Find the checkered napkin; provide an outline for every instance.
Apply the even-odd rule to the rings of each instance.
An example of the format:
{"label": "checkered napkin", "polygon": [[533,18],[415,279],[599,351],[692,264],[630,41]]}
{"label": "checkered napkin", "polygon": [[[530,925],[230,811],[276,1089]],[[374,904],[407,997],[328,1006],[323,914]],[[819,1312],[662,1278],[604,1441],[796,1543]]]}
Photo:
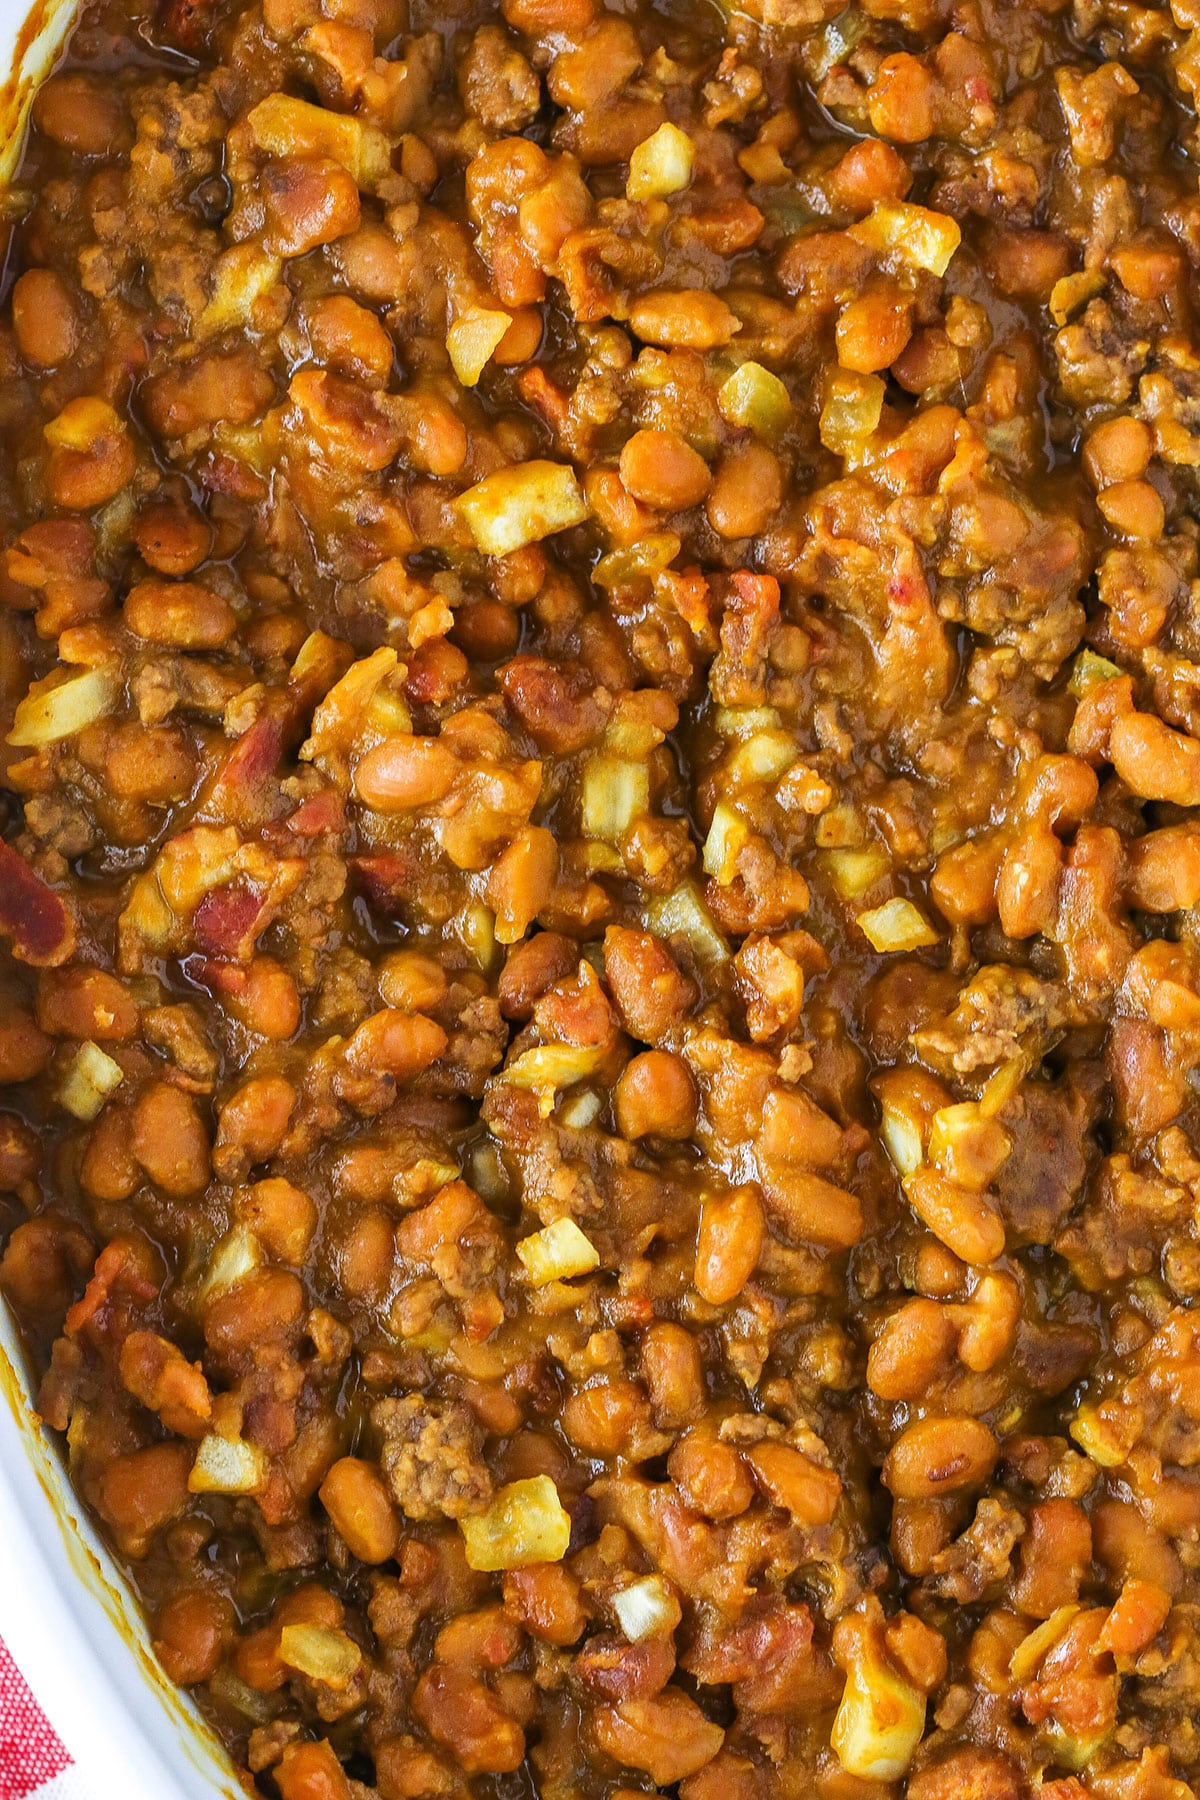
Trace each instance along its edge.
{"label": "checkered napkin", "polygon": [[0,1638],[0,1800],[95,1800],[95,1790],[83,1775],[34,1696]]}

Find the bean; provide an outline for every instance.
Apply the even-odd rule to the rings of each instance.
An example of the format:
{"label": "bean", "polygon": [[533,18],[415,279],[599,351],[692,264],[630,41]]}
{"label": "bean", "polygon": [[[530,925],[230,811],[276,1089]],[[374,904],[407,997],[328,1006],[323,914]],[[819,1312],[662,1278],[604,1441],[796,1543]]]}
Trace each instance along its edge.
{"label": "bean", "polygon": [[40,368],[55,368],[69,361],[77,346],[80,325],[72,292],[61,276],[49,269],[30,269],[19,277],[12,291],[13,327],[22,358]]}
{"label": "bean", "polygon": [[60,413],[42,429],[51,451],[45,479],[51,498],[58,504],[73,510],[85,510],[104,504],[122,490],[133,477],[137,457],[124,425],[107,401],[85,396],[70,400]]}
{"label": "bean", "polygon": [[614,1091],[614,1105],[618,1129],[625,1140],[632,1141],[650,1135],[676,1140],[690,1138],[695,1126],[697,1113],[697,1097],[690,1073],[680,1058],[668,1052],[651,1050],[632,1059],[625,1067]]}
{"label": "bean", "polygon": [[735,1448],[716,1437],[711,1431],[700,1429],[688,1433],[677,1441],[668,1458],[668,1473],[690,1506],[707,1518],[717,1520],[736,1517],[749,1507],[754,1497],[754,1484],[744,1461]]}
{"label": "bean", "polygon": [[1200,806],[1200,743],[1149,714],[1133,713],[1114,720],[1109,737],[1109,756],[1117,773],[1134,794],[1144,799],[1167,801],[1183,806]]}
{"label": "bean", "polygon": [[712,478],[707,463],[677,432],[660,429],[646,429],[636,432],[626,443],[620,455],[620,474],[626,488],[634,498],[658,510],[669,512],[682,511],[697,505],[707,496]]}
{"label": "bean", "polygon": [[[160,805],[188,798],[196,781],[197,757],[191,743],[180,729],[170,726],[143,726],[134,719],[105,732],[103,756],[99,759],[112,793],[121,799]],[[81,740],[81,760],[85,760]]]}
{"label": "bean", "polygon": [[252,1230],[267,1251],[281,1261],[297,1266],[302,1263],[315,1233],[318,1220],[317,1209],[309,1195],[289,1180],[278,1176],[261,1180],[239,1194],[236,1203],[237,1214]]}
{"label": "bean", "polygon": [[754,1188],[746,1186],[725,1195],[708,1198],[702,1207],[693,1280],[701,1297],[713,1305],[725,1305],[737,1298],[757,1268],[765,1237],[765,1220],[762,1205]]}
{"label": "bean", "polygon": [[1144,473],[1153,455],[1154,441],[1150,427],[1142,421],[1128,416],[1123,416],[1101,423],[1089,433],[1083,451],[1084,467],[1093,485],[1097,488],[1138,480]]}
{"label": "bean", "polygon": [[554,834],[543,826],[526,826],[492,866],[487,885],[487,897],[496,917],[496,941],[506,945],[518,941],[551,898],[558,869],[559,853]]}
{"label": "bean", "polygon": [[679,1430],[703,1411],[706,1395],[703,1364],[699,1342],[690,1331],[670,1321],[658,1321],[647,1329],[641,1344],[640,1364],[657,1423],[670,1430]]}
{"label": "bean", "polygon": [[1160,914],[1190,908],[1200,903],[1200,834],[1189,825],[1163,827],[1133,841],[1127,848],[1128,893],[1132,905],[1142,910]]}
{"label": "bean", "polygon": [[166,1194],[181,1197],[196,1193],[207,1184],[211,1170],[209,1137],[195,1099],[167,1081],[158,1081],[145,1090],[134,1105],[131,1116],[131,1150],[151,1181]]}
{"label": "bean", "polygon": [[26,1008],[9,1004],[0,1015],[0,1085],[11,1084],[32,1080],[49,1064],[54,1045]]}
{"label": "bean", "polygon": [[922,1399],[936,1380],[947,1372],[955,1348],[956,1332],[947,1310],[932,1299],[917,1297],[907,1302],[887,1318],[871,1346],[867,1363],[867,1383],[876,1394],[888,1401],[916,1401]]}
{"label": "bean", "polygon": [[266,1160],[278,1149],[287,1129],[297,1098],[294,1086],[282,1076],[262,1076],[245,1083],[220,1107],[217,1138],[213,1153],[213,1162],[218,1174],[225,1180],[238,1179],[252,1165]]}
{"label": "bean", "polygon": [[778,459],[767,445],[750,442],[727,451],[718,465],[706,505],[707,517],[714,530],[725,539],[752,537],[763,531],[783,503],[783,473]]}
{"label": "bean", "polygon": [[42,972],[38,982],[37,1015],[40,1028],[52,1036],[103,1041],[119,1041],[133,1036],[139,1025],[139,1009],[124,983],[117,977],[103,970],[74,967]]}
{"label": "bean", "polygon": [[352,176],[337,163],[323,158],[296,157],[268,159],[258,179],[265,204],[266,219],[262,242],[267,249],[284,258],[300,257],[357,229],[361,214],[358,187]]}
{"label": "bean", "polygon": [[435,1663],[422,1675],[413,1692],[411,1708],[434,1740],[450,1749],[465,1774],[502,1774],[518,1769],[524,1757],[525,1739],[519,1724],[505,1712],[487,1686],[475,1676],[455,1666]]}
{"label": "bean", "polygon": [[630,315],[630,325],[635,335],[645,342],[671,348],[686,348],[702,351],[718,348],[730,342],[740,326],[731,308],[717,295],[702,290],[662,291],[642,296],[634,302]]}
{"label": "bean", "polygon": [[305,1307],[304,1290],[298,1278],[289,1271],[265,1268],[246,1276],[233,1287],[210,1297],[204,1304],[204,1333],[207,1344],[222,1355],[259,1354],[264,1345],[286,1343],[296,1338]]}
{"label": "bean", "polygon": [[65,74],[53,77],[42,85],[34,99],[33,116],[37,127],[55,142],[72,152],[85,156],[103,156],[119,148],[126,136],[125,113],[120,95],[100,81],[82,74]]}
{"label": "bean", "polygon": [[531,1634],[564,1649],[577,1642],[586,1626],[587,1616],[579,1581],[564,1564],[546,1563],[506,1572],[503,1578],[504,1607],[506,1614]]}
{"label": "bean", "polygon": [[212,532],[207,520],[195,509],[166,496],[151,501],[143,508],[133,526],[133,537],[144,562],[159,574],[177,577],[189,574],[209,553],[212,543]]}
{"label": "bean", "polygon": [[953,1253],[967,1263],[977,1266],[988,1265],[1002,1254],[1005,1246],[1005,1234],[1003,1220],[986,1197],[956,1185],[935,1170],[924,1168],[915,1172],[905,1184],[905,1192],[917,1216]]}
{"label": "bean", "polygon": [[972,1417],[928,1417],[907,1427],[885,1457],[882,1472],[883,1482],[897,1499],[923,1500],[980,1489],[988,1481],[1000,1452],[995,1438],[986,1425]]}
{"label": "bean", "polygon": [[130,591],[123,607],[123,621],[127,629],[139,637],[150,642],[187,650],[220,648],[236,633],[237,617],[229,603],[223,596],[198,584],[185,581],[175,583],[149,578],[137,583]]}
{"label": "bean", "polygon": [[349,1456],[335,1462],[322,1481],[319,1491],[321,1502],[353,1555],[363,1562],[374,1565],[387,1561],[395,1555],[399,1540],[399,1527],[384,1483],[374,1467],[360,1458]]}
{"label": "bean", "polygon": [[193,1685],[209,1680],[221,1663],[225,1651],[234,1634],[235,1621],[232,1606],[227,1597],[212,1588],[184,1588],[170,1598],[160,1610],[155,1621],[153,1635],[154,1651],[169,1678],[180,1685]]}
{"label": "bean", "polygon": [[901,355],[912,334],[911,302],[895,294],[880,290],[866,294],[848,304],[839,317],[836,329],[837,358],[842,367],[857,373],[870,374],[887,368]]}
{"label": "bean", "polygon": [[829,1524],[833,1517],[842,1491],[842,1484],[838,1475],[787,1444],[766,1439],[744,1453],[767,1497],[776,1505],[787,1511],[803,1526],[814,1527]]}
{"label": "bean", "polygon": [[448,795],[463,768],[452,751],[437,738],[396,736],[377,746],[365,755],[355,771],[354,786],[358,798],[366,805],[383,812],[395,812],[434,804]]}
{"label": "bean", "polygon": [[442,1027],[423,1014],[410,1014],[391,1007],[373,1014],[358,1027],[346,1047],[346,1061],[357,1073],[366,1074],[378,1071],[392,1076],[398,1081],[408,1080],[429,1066],[446,1048],[449,1039]]}
{"label": "bean", "polygon": [[351,1800],[352,1791],[348,1780],[329,1742],[323,1739],[317,1742],[287,1743],[273,1773],[283,1800]]}
{"label": "bean", "polygon": [[614,1378],[576,1391],[568,1396],[562,1408],[562,1427],[571,1443],[586,1455],[602,1458],[628,1455],[632,1440],[645,1428],[649,1418],[649,1404],[638,1383],[622,1378]]}
{"label": "bean", "polygon": [[176,1439],[116,1457],[105,1466],[99,1478],[98,1507],[103,1517],[117,1532],[127,1553],[134,1556],[144,1555],[154,1533],[181,1512],[188,1503],[187,1480],[192,1460],[192,1447]]}
{"label": "bean", "polygon": [[1163,503],[1156,489],[1146,480],[1132,480],[1115,484],[1102,490],[1097,503],[1101,514],[1110,525],[1124,536],[1153,542],[1160,538],[1165,528],[1165,513]]}

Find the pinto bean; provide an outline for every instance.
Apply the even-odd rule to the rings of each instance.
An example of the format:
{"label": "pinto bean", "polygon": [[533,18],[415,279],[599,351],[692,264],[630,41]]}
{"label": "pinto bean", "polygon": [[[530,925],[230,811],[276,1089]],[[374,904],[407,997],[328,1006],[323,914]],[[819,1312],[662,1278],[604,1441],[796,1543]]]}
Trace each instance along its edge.
{"label": "pinto bean", "polygon": [[356,1457],[343,1457],[333,1464],[321,1484],[319,1494],[322,1504],[353,1555],[367,1564],[380,1564],[395,1555],[399,1541],[399,1528],[386,1487],[374,1466]]}
{"label": "pinto bean", "polygon": [[646,429],[636,433],[627,440],[620,457],[620,476],[629,493],[647,506],[666,512],[682,511],[700,504],[708,493],[712,478],[707,463],[677,432],[663,429]]}
{"label": "pinto bean", "polygon": [[232,608],[222,596],[198,584],[184,581],[173,583],[155,579],[146,579],[136,584],[127,597],[123,611],[123,620],[128,630],[148,641],[185,650],[216,649],[227,643],[237,629],[237,620]]}
{"label": "pinto bean", "polygon": [[1146,799],[1170,801],[1183,806],[1200,805],[1200,742],[1166,725],[1158,718],[1141,712],[1115,719],[1109,737],[1109,756],[1117,773],[1134,793]]}
{"label": "pinto bean", "polygon": [[999,1453],[995,1437],[985,1424],[969,1417],[930,1417],[913,1423],[901,1434],[884,1460],[882,1480],[897,1499],[920,1500],[976,1490],[988,1481]]}
{"label": "pinto bean", "polygon": [[705,1201],[701,1214],[693,1279],[698,1292],[712,1305],[724,1305],[737,1298],[757,1268],[766,1235],[766,1225],[762,1205],[754,1188],[747,1186]]}

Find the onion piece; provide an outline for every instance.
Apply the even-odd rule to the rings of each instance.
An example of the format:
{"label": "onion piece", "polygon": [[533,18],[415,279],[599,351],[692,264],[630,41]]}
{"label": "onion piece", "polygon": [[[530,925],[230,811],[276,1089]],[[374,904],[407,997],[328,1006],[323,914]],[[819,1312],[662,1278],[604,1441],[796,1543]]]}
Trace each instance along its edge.
{"label": "onion piece", "polygon": [[909,952],[934,945],[939,941],[938,934],[918,908],[910,901],[897,897],[858,914],[857,924],[874,949],[882,954]]}
{"label": "onion piece", "polygon": [[456,375],[463,386],[472,387],[477,384],[486,366],[512,325],[510,313],[479,308],[472,308],[463,312],[449,328],[446,338],[446,348]]}
{"label": "onion piece", "polygon": [[458,497],[454,505],[467,524],[479,550],[488,555],[504,556],[581,522],[588,516],[588,507],[571,467],[546,460],[536,460],[497,470]]}
{"label": "onion piece", "polygon": [[570,1515],[563,1508],[554,1482],[546,1475],[515,1481],[499,1490],[488,1508],[481,1514],[460,1520],[468,1566],[478,1572],[494,1572],[561,1560],[570,1544],[571,1526]]}
{"label": "onion piece", "polygon": [[282,1626],[280,1634],[278,1657],[285,1665],[315,1680],[337,1689],[345,1689],[362,1666],[363,1658],[360,1646],[345,1632],[329,1627],[301,1623]]}
{"label": "onion piece", "polygon": [[652,1573],[613,1594],[612,1604],[622,1631],[629,1640],[636,1643],[651,1635],[673,1631],[683,1617],[679,1601],[662,1576]]}
{"label": "onion piece", "polygon": [[99,1116],[108,1098],[123,1081],[124,1075],[121,1065],[89,1039],[80,1045],[64,1075],[58,1090],[59,1103],[77,1119],[89,1123]]}
{"label": "onion piece", "polygon": [[631,155],[626,191],[628,199],[635,202],[667,197],[686,188],[691,181],[695,155],[693,141],[678,127],[666,121],[651,135],[636,146]]}
{"label": "onion piece", "polygon": [[751,360],[743,363],[722,385],[717,396],[719,409],[728,423],[754,432],[764,438],[776,437],[785,429],[792,416],[793,407],[790,394],[784,382],[758,362]]}
{"label": "onion piece", "polygon": [[521,1240],[515,1246],[517,1255],[528,1275],[531,1285],[540,1287],[556,1280],[564,1280],[590,1272],[600,1265],[599,1252],[572,1218],[563,1217]]}
{"label": "onion piece", "polygon": [[90,724],[114,711],[121,691],[120,679],[113,669],[97,666],[63,680],[54,675],[34,683],[16,709],[13,724],[6,741],[13,747],[38,748],[73,736]]}
{"label": "onion piece", "polygon": [[232,1495],[252,1495],[261,1491],[266,1483],[268,1471],[267,1457],[263,1451],[240,1437],[226,1438],[210,1432],[201,1441],[187,1482],[191,1493],[218,1493]]}

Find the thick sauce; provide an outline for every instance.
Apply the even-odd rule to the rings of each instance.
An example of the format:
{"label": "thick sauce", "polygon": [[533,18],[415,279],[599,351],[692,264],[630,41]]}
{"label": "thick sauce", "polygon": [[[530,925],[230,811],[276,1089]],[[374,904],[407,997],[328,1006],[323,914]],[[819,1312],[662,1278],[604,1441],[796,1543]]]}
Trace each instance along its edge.
{"label": "thick sauce", "polygon": [[192,1691],[264,1794],[287,1800],[617,1800],[666,1791],[694,1800],[1187,1800],[1200,1776],[1200,1109],[1200,691],[1197,29],[1195,0],[750,0],[727,16],[708,0],[127,0],[91,8],[45,89],[15,193],[0,328],[0,1083],[0,1282],[43,1372],[39,1408],[147,1607],[164,1669]]}

